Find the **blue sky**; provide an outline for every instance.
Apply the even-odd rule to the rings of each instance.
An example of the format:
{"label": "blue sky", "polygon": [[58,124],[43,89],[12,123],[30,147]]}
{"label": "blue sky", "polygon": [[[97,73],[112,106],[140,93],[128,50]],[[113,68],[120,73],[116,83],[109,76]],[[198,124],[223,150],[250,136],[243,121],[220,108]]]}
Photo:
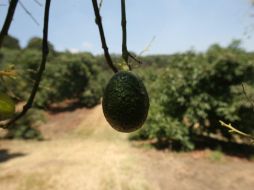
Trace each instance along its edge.
{"label": "blue sky", "polygon": [[[130,50],[139,53],[144,49],[155,36],[155,38],[149,50],[146,54],[165,54],[185,51],[191,49],[202,51],[206,50],[211,44],[218,43],[224,46],[230,43],[232,39],[241,39],[243,43],[242,46],[250,51],[254,51],[254,17],[250,17],[254,12],[254,7],[252,7],[249,0],[126,0],[127,6],[128,46]],[[49,39],[54,45],[57,50],[69,50],[74,52],[81,51],[89,51],[95,54],[102,53],[99,35],[97,27],[94,22],[94,15],[91,0],[52,0],[49,28]],[[39,6],[34,0],[21,0],[39,22],[38,27],[19,5],[10,30],[10,34],[18,38],[23,47],[32,36],[42,36],[43,16],[43,12],[44,8]],[[103,18],[103,22],[109,49],[111,53],[117,53],[121,52],[121,39],[120,0],[104,0],[101,13]],[[0,6],[0,24],[2,25],[7,10],[7,6]],[[9,0],[0,0],[0,4],[7,4]],[[44,4],[45,0],[36,0]]]}

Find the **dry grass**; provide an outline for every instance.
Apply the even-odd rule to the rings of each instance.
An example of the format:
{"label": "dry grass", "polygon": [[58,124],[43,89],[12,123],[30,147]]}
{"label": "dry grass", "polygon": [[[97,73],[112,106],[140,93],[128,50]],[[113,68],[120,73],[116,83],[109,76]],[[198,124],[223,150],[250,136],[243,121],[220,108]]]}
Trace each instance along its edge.
{"label": "dry grass", "polygon": [[0,185],[6,190],[46,190],[50,189],[59,190],[65,189],[72,190],[96,190],[100,189],[105,190],[146,190],[151,189],[148,183],[145,179],[142,167],[139,163],[139,158],[137,152],[128,143],[126,134],[119,134],[109,127],[105,121],[102,114],[98,114],[100,106],[87,114],[84,120],[80,122],[78,127],[64,135],[62,133],[56,140],[52,140],[41,142],[26,142],[20,141],[4,142],[3,146],[14,152],[23,152],[25,156],[10,160],[7,162],[0,163]]}
{"label": "dry grass", "polygon": [[[71,113],[63,113],[53,116],[50,120],[48,124],[44,126],[44,134],[52,139],[40,142],[30,141],[1,141],[0,149],[7,149],[10,155],[21,153],[19,157],[15,157],[0,163],[0,190],[60,190],[64,189],[69,190],[168,190],[172,189],[191,190],[210,190],[208,189],[232,190],[237,189],[252,190],[254,186],[254,163],[237,159],[232,159],[221,162],[214,162],[209,159],[202,156],[197,156],[193,154],[182,154],[159,152],[155,150],[138,148],[131,146],[127,139],[127,135],[116,132],[107,125],[101,112],[101,106],[89,111],[81,109]],[[77,127],[70,126],[73,122]]]}

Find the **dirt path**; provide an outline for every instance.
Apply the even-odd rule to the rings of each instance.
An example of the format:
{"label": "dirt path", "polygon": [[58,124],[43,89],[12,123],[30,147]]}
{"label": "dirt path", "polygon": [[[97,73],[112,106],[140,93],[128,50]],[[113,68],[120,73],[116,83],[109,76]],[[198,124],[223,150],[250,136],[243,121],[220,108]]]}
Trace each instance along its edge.
{"label": "dirt path", "polygon": [[60,190],[64,189],[69,190],[172,190],[196,190],[200,189],[205,190],[215,189],[220,190],[254,190],[254,162],[232,158],[224,158],[220,161],[213,161],[205,157],[203,152],[187,153],[178,154],[174,153],[158,151],[152,149],[136,148],[127,140],[127,135],[116,132],[108,126],[101,111],[101,107],[99,106],[91,110],[79,109],[72,112],[67,112],[49,116],[49,122],[42,128],[44,133],[50,140],[39,142],[30,141],[26,142],[22,141],[0,141],[0,190]]}

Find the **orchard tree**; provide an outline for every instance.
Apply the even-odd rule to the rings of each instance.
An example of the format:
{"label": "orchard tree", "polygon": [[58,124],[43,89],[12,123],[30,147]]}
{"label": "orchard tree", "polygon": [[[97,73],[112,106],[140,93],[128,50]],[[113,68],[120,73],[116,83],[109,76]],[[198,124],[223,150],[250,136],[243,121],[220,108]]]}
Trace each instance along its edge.
{"label": "orchard tree", "polygon": [[4,48],[13,49],[19,50],[20,48],[19,40],[12,36],[8,35],[4,38],[3,45]]}
{"label": "orchard tree", "polygon": [[[42,39],[38,37],[34,37],[30,39],[27,44],[26,49],[42,50],[40,49],[42,49],[42,45],[43,39]],[[49,51],[52,51],[50,52],[54,51],[54,48],[53,43],[52,45],[49,41],[48,44]]]}

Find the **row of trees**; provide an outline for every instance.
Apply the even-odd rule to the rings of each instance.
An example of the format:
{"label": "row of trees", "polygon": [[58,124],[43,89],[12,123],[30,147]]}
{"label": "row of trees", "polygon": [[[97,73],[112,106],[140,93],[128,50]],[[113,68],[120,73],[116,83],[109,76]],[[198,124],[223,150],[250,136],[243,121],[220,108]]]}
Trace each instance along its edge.
{"label": "row of trees", "polygon": [[[151,98],[151,108],[149,117],[145,127],[131,137],[135,139],[148,139],[156,141],[159,144],[165,144],[177,149],[193,149],[195,140],[203,136],[211,137],[227,141],[239,141],[243,139],[220,126],[219,120],[234,124],[239,129],[253,135],[254,133],[254,108],[252,103],[254,95],[254,53],[249,53],[240,47],[240,41],[233,41],[228,47],[223,48],[218,45],[213,45],[204,53],[198,53],[191,51],[185,53],[168,56],[155,56],[147,57],[144,59],[152,64],[147,69],[138,71],[144,78],[149,90]],[[164,62],[160,65],[160,59]],[[245,89],[243,90],[243,83]]]}
{"label": "row of trees", "polygon": [[[72,54],[69,52],[57,52],[52,44],[49,43],[50,55],[49,53],[47,66],[41,82],[40,88],[35,100],[34,105],[35,111],[31,110],[30,112],[34,112],[38,115],[35,117],[25,117],[11,127],[8,137],[13,137],[32,138],[38,134],[26,129],[28,124],[30,125],[43,116],[37,116],[42,113],[35,109],[50,109],[51,104],[61,102],[67,99],[73,100],[81,106],[88,107],[92,107],[100,102],[104,86],[108,79],[110,74],[104,67],[104,63],[99,59],[89,53]],[[21,49],[18,40],[10,36],[5,39],[3,48],[0,53],[0,70],[14,70],[17,74],[13,77],[9,78],[5,77],[1,83],[0,91],[6,92],[15,99],[17,103],[27,100],[31,92],[36,75],[36,71],[41,58],[41,44],[42,39],[38,38],[32,38],[28,43],[26,47]],[[27,121],[27,118],[33,121]],[[26,123],[25,127],[22,123]],[[20,127],[21,124],[24,127]]]}
{"label": "row of trees", "polygon": [[[254,135],[254,114],[252,104],[249,100],[254,98],[254,53],[250,53],[241,48],[239,41],[235,41],[225,48],[213,44],[204,54],[191,51],[182,54],[147,56],[142,58],[144,64],[134,71],[143,79],[149,93],[151,103],[149,117],[144,127],[136,133],[132,134],[133,139],[149,139],[160,144],[165,144],[178,149],[194,149],[195,139],[205,136],[231,141],[244,141],[239,136],[229,133],[227,129],[220,126],[219,120],[234,124],[241,130]],[[106,83],[113,73],[107,69],[102,56],[94,56],[89,53],[72,54],[68,52],[57,52],[51,43],[47,67],[35,103],[36,108],[49,109],[51,104],[70,99],[75,100],[81,106],[91,107],[99,103]],[[35,71],[40,60],[41,39],[37,38],[31,39],[26,47],[21,49],[17,39],[8,37],[3,50],[0,53],[0,70],[13,69],[18,73],[15,79],[7,78],[0,87],[0,91],[8,91],[18,102],[27,99],[35,76]],[[9,137],[13,137],[19,130],[18,137],[29,137],[36,133],[27,130],[26,126],[38,124],[38,117],[33,114],[24,121],[19,121]],[[121,57],[113,56],[114,62],[121,62]],[[242,83],[245,85],[244,94]]]}

